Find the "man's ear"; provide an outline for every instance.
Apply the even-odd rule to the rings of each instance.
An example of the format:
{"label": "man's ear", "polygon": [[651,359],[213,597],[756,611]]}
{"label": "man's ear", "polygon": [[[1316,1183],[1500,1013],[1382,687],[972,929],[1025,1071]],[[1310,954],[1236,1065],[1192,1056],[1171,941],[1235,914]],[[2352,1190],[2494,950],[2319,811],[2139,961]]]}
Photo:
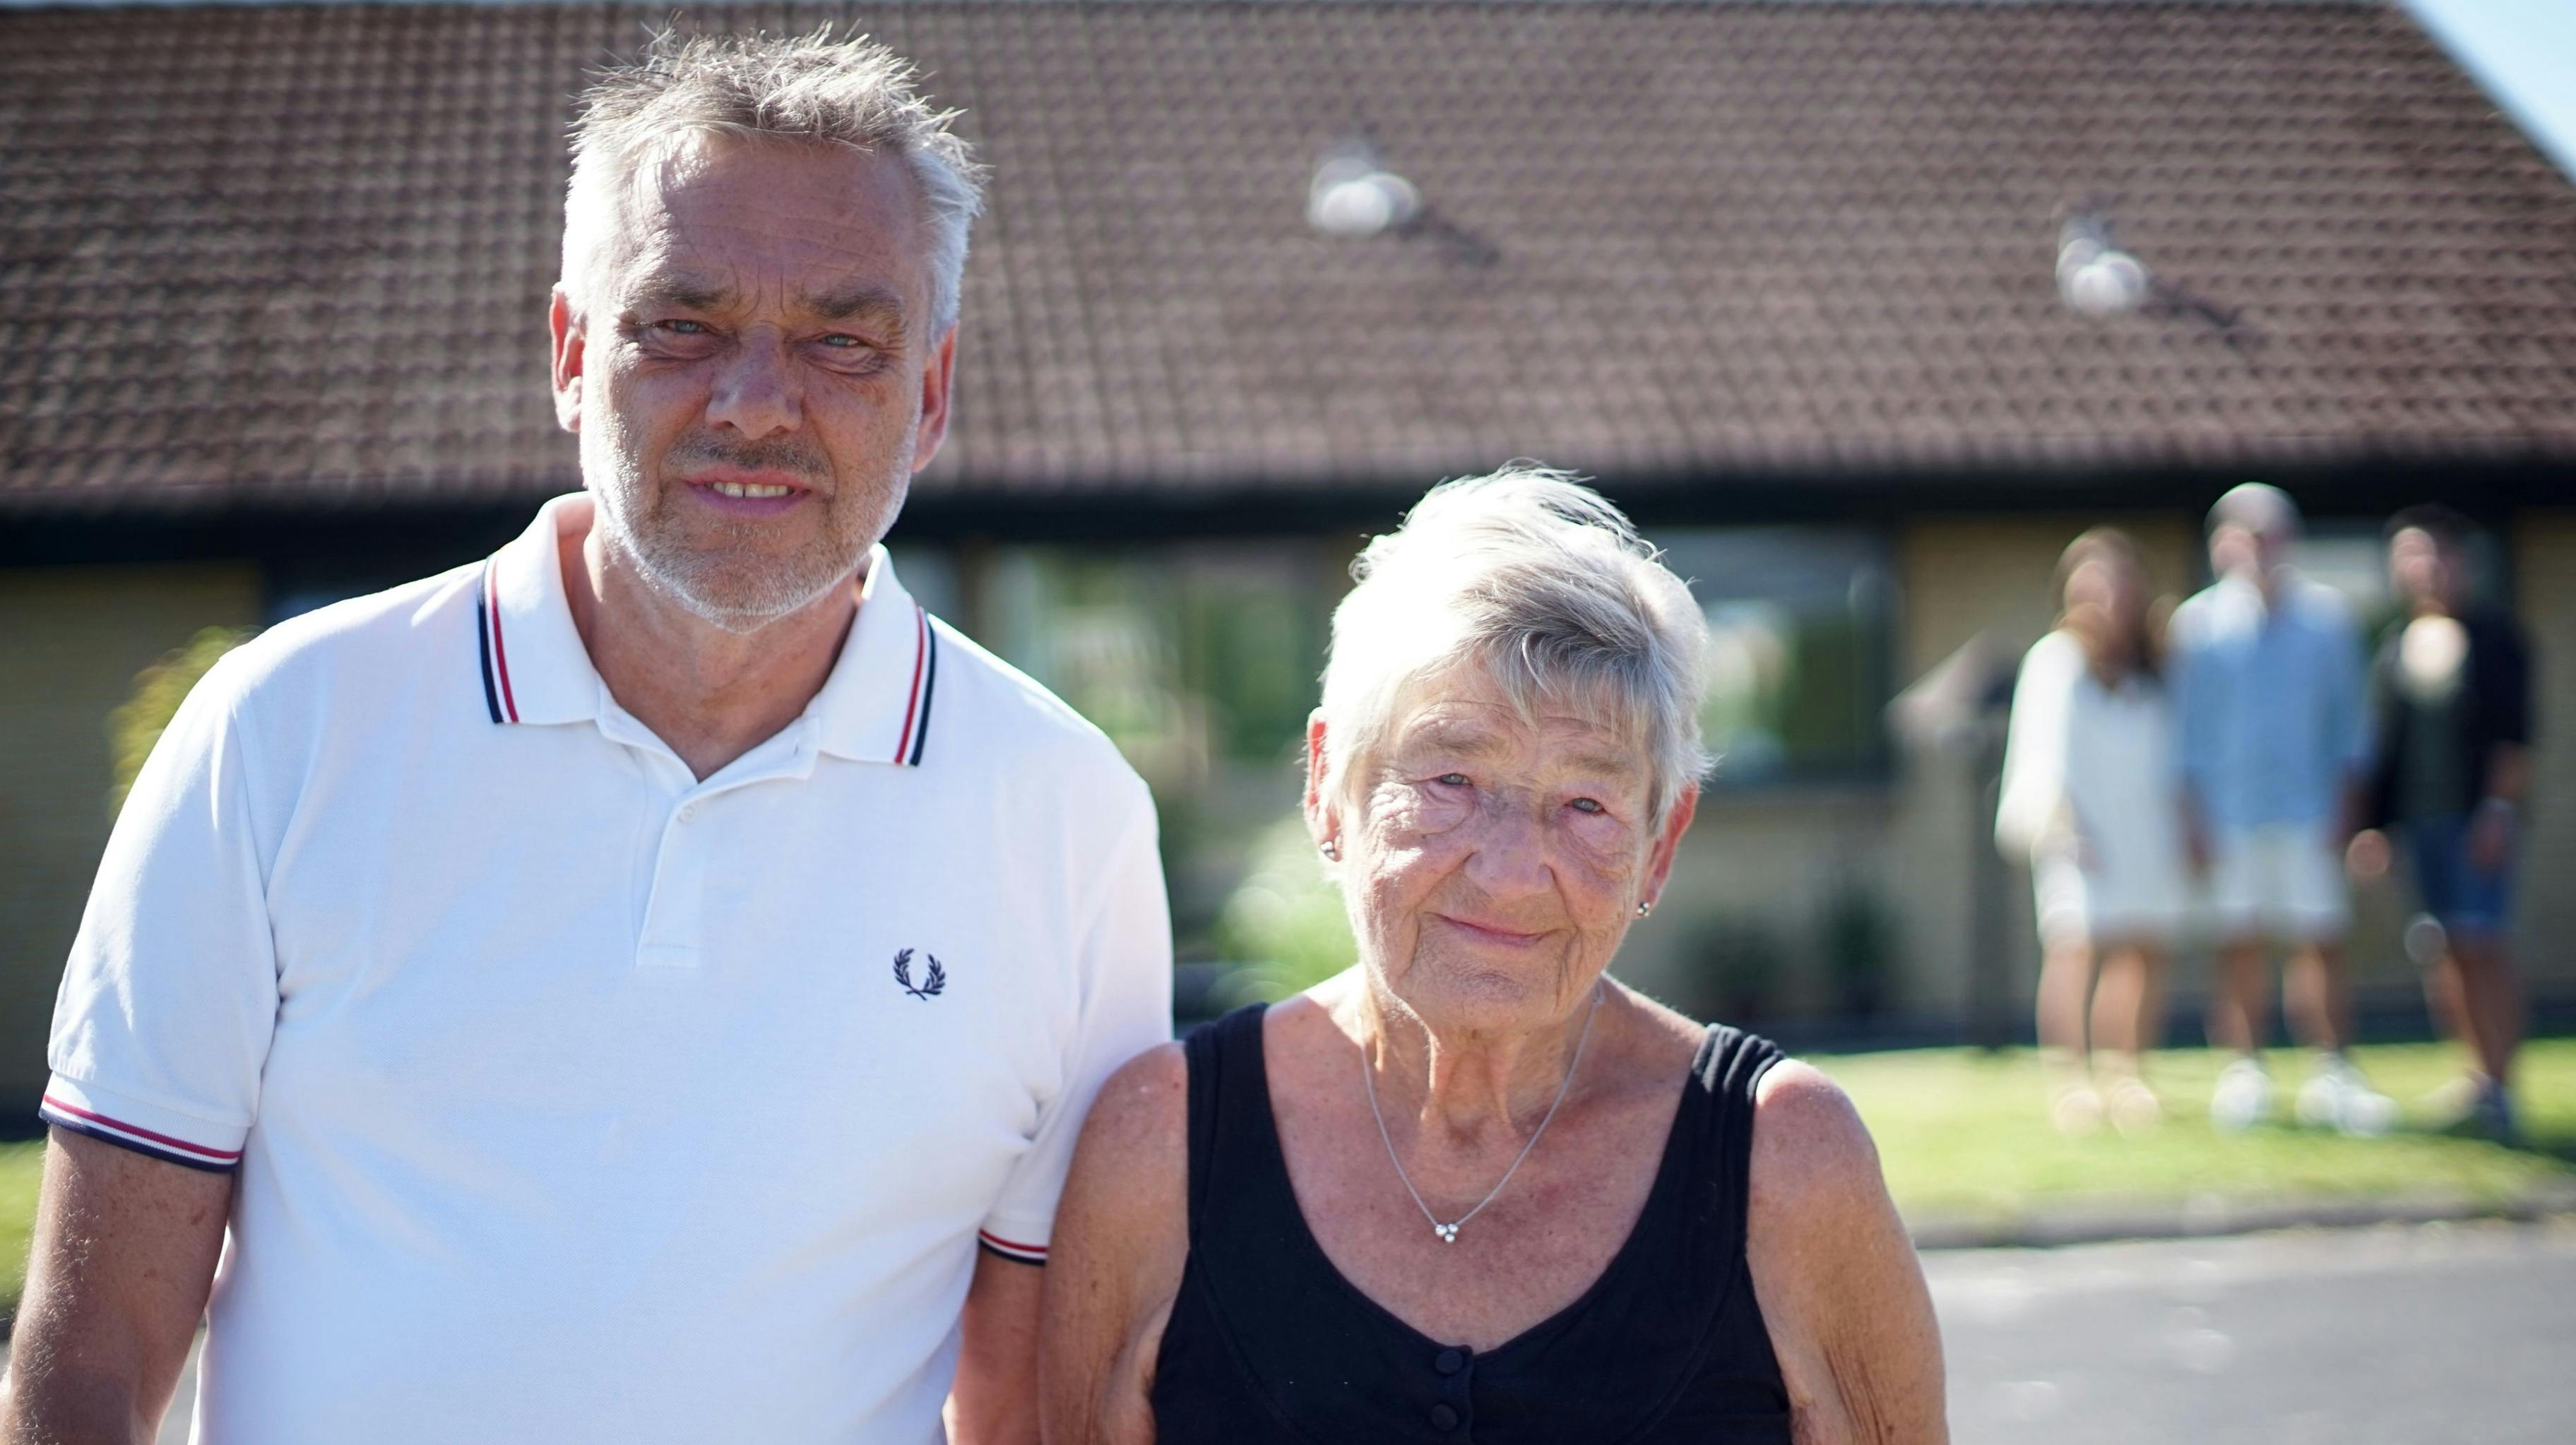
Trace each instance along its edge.
{"label": "man's ear", "polygon": [[913,458],[913,469],[917,473],[929,465],[939,450],[948,427],[953,389],[953,366],[957,326],[952,323],[923,369],[922,397]]}
{"label": "man's ear", "polygon": [[585,359],[584,337],[580,313],[576,312],[566,291],[560,284],[553,289],[549,311],[552,389],[558,422],[565,431],[578,433],[580,427],[583,371]]}

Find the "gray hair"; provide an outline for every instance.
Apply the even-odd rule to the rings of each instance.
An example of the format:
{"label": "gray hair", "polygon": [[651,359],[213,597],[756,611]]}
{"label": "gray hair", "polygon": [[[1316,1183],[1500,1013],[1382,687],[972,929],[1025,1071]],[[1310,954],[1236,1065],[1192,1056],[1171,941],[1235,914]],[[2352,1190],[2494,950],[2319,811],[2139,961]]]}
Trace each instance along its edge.
{"label": "gray hair", "polygon": [[1484,666],[1506,698],[1527,716],[1549,697],[1596,699],[1642,737],[1650,772],[1650,816],[1658,826],[1677,797],[1707,771],[1698,716],[1705,685],[1707,623],[1689,591],[1613,505],[1565,472],[1517,461],[1492,475],[1443,482],[1424,495],[1397,531],[1374,538],[1351,567],[1357,585],[1336,608],[1322,690],[1328,767],[1347,801],[1363,787],[1358,767],[1381,747],[1408,686],[1470,660]]}
{"label": "gray hair", "polygon": [[932,335],[943,334],[956,318],[971,224],[982,208],[983,168],[968,143],[949,128],[958,112],[936,110],[914,89],[915,67],[864,34],[835,40],[828,25],[802,36],[737,35],[680,37],[668,31],[656,35],[641,60],[604,70],[585,94],[573,133],[562,263],[563,285],[577,298],[616,187],[630,177],[640,157],[687,134],[715,134],[811,141],[894,155],[904,162],[923,198],[932,284]]}
{"label": "gray hair", "polygon": [[2277,487],[2262,482],[2246,482],[2232,488],[2220,497],[2207,516],[2207,529],[2212,535],[2224,526],[2237,526],[2259,535],[2295,537],[2302,531],[2303,520],[2299,509],[2289,495]]}

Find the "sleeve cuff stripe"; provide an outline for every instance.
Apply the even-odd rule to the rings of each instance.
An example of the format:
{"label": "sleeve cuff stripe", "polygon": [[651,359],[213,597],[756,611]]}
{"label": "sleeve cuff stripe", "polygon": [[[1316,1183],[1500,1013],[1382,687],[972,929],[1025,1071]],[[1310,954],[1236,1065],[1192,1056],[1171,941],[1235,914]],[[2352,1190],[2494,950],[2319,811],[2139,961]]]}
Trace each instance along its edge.
{"label": "sleeve cuff stripe", "polygon": [[228,1175],[235,1172],[236,1165],[231,1162],[220,1163],[166,1149],[45,1108],[39,1110],[40,1117],[53,1126],[116,1146],[160,1161],[203,1172]]}
{"label": "sleeve cuff stripe", "polygon": [[43,1098],[40,1113],[67,1127],[83,1128],[83,1132],[110,1131],[135,1141],[179,1152],[216,1167],[229,1167],[240,1159],[241,1150],[217,1150],[145,1129],[66,1103],[48,1095]]}
{"label": "sleeve cuff stripe", "polygon": [[977,1238],[980,1246],[1002,1257],[1023,1263],[1045,1264],[1048,1252],[1047,1247],[1010,1241],[997,1236],[988,1231],[979,1230]]}

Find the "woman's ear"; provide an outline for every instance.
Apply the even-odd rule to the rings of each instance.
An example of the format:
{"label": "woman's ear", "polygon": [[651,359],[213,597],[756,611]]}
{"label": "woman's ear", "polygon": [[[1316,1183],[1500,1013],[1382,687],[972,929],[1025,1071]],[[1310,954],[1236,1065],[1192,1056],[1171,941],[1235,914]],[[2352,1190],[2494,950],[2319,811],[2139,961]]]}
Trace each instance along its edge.
{"label": "woman's ear", "polygon": [[1339,807],[1331,801],[1334,791],[1330,777],[1327,744],[1327,724],[1322,710],[1316,709],[1309,717],[1306,734],[1306,781],[1303,798],[1303,808],[1311,839],[1330,856],[1338,850],[1340,835]]}
{"label": "woman's ear", "polygon": [[1685,786],[1673,801],[1651,845],[1639,902],[1651,903],[1660,897],[1676,858],[1680,841],[1693,821],[1701,790],[1695,782]]}

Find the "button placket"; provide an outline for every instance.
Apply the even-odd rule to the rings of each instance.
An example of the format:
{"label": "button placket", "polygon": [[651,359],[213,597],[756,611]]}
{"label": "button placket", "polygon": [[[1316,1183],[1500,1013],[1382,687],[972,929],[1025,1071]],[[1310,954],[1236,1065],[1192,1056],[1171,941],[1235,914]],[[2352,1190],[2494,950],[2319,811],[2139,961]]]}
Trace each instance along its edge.
{"label": "button placket", "polygon": [[705,867],[704,846],[694,827],[704,802],[695,798],[674,809],[662,830],[635,963],[643,969],[691,969],[699,966],[698,941],[702,931]]}
{"label": "button placket", "polygon": [[1437,1398],[1427,1413],[1432,1428],[1445,1433],[1465,1431],[1472,1421],[1471,1380],[1472,1352],[1460,1347],[1443,1348],[1431,1357],[1429,1364],[1436,1378],[1434,1392]]}
{"label": "button placket", "polygon": [[800,780],[810,775],[816,761],[811,723],[747,756],[742,773],[719,773],[714,781],[696,783],[677,800],[662,829],[636,960],[640,969],[691,969],[699,967],[709,869],[714,863],[707,835],[710,812],[723,795],[775,780]]}

